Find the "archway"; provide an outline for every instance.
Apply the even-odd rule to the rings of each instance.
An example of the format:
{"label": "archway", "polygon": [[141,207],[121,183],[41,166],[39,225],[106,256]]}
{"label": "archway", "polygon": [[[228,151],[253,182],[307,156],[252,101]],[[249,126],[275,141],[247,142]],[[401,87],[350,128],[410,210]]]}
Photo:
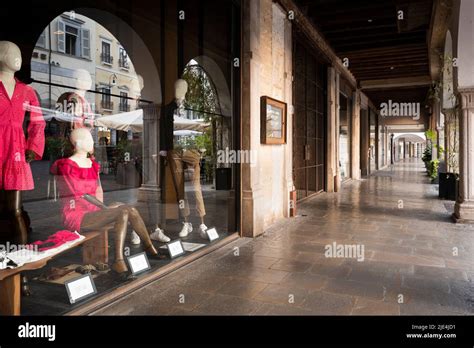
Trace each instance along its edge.
{"label": "archway", "polygon": [[[47,130],[46,159],[54,160],[67,155],[67,130],[72,123],[56,111],[65,111],[71,94],[77,95],[79,90],[83,90],[83,95],[77,98],[83,100],[91,117],[96,120],[102,116],[113,116],[141,110],[145,113],[151,110],[156,120],[162,101],[161,84],[157,66],[149,49],[131,26],[111,13],[93,8],[78,8],[61,14],[53,18],[38,38],[31,60],[31,74],[33,85],[39,94],[48,125]],[[96,146],[95,155],[102,168],[103,176],[114,175],[113,182],[107,188],[107,176],[103,180],[107,189],[126,187],[138,187],[142,181],[144,162],[153,162],[149,153],[157,151],[148,151],[152,143],[143,142],[143,132],[135,132],[126,126],[113,128],[94,123],[93,134]],[[90,82],[86,87],[78,88],[78,71],[82,75],[87,75]],[[131,170],[119,169],[127,165]]]}

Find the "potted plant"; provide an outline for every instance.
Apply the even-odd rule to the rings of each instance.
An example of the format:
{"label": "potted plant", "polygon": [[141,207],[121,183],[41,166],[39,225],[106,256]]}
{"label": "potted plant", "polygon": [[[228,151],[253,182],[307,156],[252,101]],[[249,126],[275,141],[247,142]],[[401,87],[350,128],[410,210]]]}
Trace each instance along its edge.
{"label": "potted plant", "polygon": [[459,189],[459,176],[458,153],[455,151],[458,149],[457,126],[457,113],[458,109],[457,106],[453,113],[446,115],[446,123],[450,125],[450,129],[452,130],[452,134],[451,138],[452,142],[450,148],[453,150],[445,152],[446,172],[439,172],[439,198],[456,201]]}

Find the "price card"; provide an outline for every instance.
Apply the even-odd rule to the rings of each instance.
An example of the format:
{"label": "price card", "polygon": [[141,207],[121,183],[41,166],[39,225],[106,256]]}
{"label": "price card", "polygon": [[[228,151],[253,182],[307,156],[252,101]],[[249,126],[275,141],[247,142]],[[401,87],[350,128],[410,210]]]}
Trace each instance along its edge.
{"label": "price card", "polygon": [[169,253],[171,259],[175,258],[184,254],[185,252],[184,248],[182,244],[181,240],[176,240],[178,241],[174,241],[167,244],[167,246]]}
{"label": "price card", "polygon": [[136,275],[145,271],[149,270],[151,267],[149,261],[145,252],[138,254],[128,257],[127,259],[130,266],[131,271],[133,275]]}
{"label": "price card", "polygon": [[94,282],[90,274],[87,274],[66,282],[65,281],[65,285],[68,295],[71,304],[73,304],[84,299],[96,294],[97,292]]}
{"label": "price card", "polygon": [[216,228],[211,228],[207,230],[206,231],[208,237],[211,242],[219,238],[219,236],[216,230]]}

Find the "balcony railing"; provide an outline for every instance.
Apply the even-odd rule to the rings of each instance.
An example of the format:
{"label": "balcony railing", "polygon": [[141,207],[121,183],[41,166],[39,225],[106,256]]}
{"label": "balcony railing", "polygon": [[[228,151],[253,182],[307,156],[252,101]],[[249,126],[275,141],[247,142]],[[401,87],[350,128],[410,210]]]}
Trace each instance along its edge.
{"label": "balcony railing", "polygon": [[130,111],[130,105],[128,104],[123,103],[119,103],[119,111],[126,112]]}
{"label": "balcony railing", "polygon": [[102,100],[101,102],[101,106],[103,109],[112,110],[113,110],[114,103],[111,101],[106,100]]}
{"label": "balcony railing", "polygon": [[130,64],[128,59],[126,58],[120,58],[119,61],[119,67],[121,68],[128,69],[130,68]]}
{"label": "balcony railing", "polygon": [[101,55],[101,59],[102,63],[111,64],[113,63],[113,58],[110,54],[106,54],[102,53]]}

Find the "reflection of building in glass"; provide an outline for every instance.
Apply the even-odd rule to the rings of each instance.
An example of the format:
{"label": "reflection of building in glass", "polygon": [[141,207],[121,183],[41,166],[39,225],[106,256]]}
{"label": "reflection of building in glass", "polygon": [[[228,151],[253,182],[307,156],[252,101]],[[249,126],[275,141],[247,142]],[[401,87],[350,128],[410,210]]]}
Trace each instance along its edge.
{"label": "reflection of building in glass", "polygon": [[[57,109],[57,103],[65,93],[72,92],[77,84],[77,70],[83,70],[90,74],[92,85],[95,85],[95,58],[91,52],[91,48],[95,46],[95,22],[87,17],[71,12],[66,12],[52,20],[41,34],[36,44],[32,57],[31,63],[32,77],[37,82],[33,85],[39,95],[41,107],[51,109]],[[67,124],[52,120],[47,125],[46,134],[63,134]],[[89,92],[85,94],[85,99],[92,105],[94,98]]]}
{"label": "reflection of building in glass", "polygon": [[[96,43],[94,54],[96,63],[96,77],[95,84],[97,92],[95,99],[97,113],[103,115],[111,115],[135,110],[139,107],[137,101],[140,96],[142,86],[135,71],[135,69],[125,49],[115,37],[106,29],[98,23],[96,23],[95,37]],[[125,138],[124,134],[117,134],[117,130],[109,130],[100,126],[99,131],[99,138],[107,138],[108,144],[115,145],[121,136]],[[132,135],[130,131],[127,138],[131,138]]]}

